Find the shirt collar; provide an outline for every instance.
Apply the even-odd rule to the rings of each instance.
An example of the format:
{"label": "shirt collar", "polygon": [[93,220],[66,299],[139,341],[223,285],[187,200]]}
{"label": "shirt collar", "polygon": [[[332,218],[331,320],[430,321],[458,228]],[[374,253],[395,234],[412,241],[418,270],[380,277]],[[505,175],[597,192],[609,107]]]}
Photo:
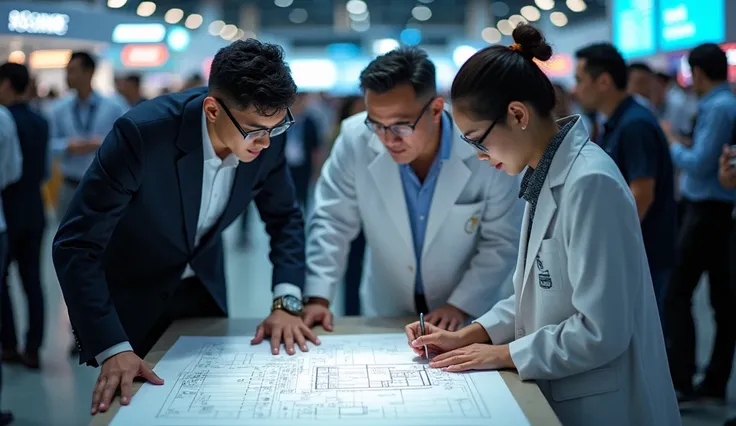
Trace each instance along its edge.
{"label": "shirt collar", "polygon": [[634,103],[638,101],[631,96],[627,96],[616,108],[604,125],[606,132],[608,132],[612,129],[616,127],[619,121],[622,117],[626,111]]}
{"label": "shirt collar", "polygon": [[452,151],[453,135],[452,122],[447,112],[443,111],[441,124],[442,126],[441,134],[440,151],[439,151],[441,160],[445,160],[449,159]]}
{"label": "shirt collar", "polygon": [[237,167],[239,163],[238,158],[232,153],[222,160],[216,155],[212,142],[207,129],[207,121],[204,109],[202,112],[202,129],[203,151],[203,159],[205,163],[226,167]]}
{"label": "shirt collar", "polygon": [[82,101],[79,97],[79,96],[75,94],[75,101],[78,105],[85,106],[91,106],[96,105],[99,101],[99,96],[95,93],[97,92],[92,91],[85,101]]}
{"label": "shirt collar", "polygon": [[529,167],[522,180],[519,194],[519,198],[523,198],[529,203],[535,202],[538,197],[541,190],[542,184],[546,178],[553,159],[556,152],[563,141],[567,134],[577,121],[579,119],[576,117],[563,125],[555,136],[551,140],[548,144],[538,164],[536,169]]}

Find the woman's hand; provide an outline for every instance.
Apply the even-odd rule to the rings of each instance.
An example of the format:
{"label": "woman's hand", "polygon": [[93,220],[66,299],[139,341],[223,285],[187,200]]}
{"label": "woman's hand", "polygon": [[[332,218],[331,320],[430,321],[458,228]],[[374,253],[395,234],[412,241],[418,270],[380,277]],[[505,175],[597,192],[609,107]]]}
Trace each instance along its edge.
{"label": "woman's hand", "polygon": [[480,324],[474,323],[460,330],[453,332],[447,331],[431,324],[425,322],[425,334],[422,336],[419,322],[415,322],[405,326],[405,331],[409,341],[409,345],[416,354],[424,357],[424,345],[426,345],[429,352],[439,354],[454,350],[473,343],[485,342],[489,340],[488,336],[484,328]]}
{"label": "woman's hand", "polygon": [[445,368],[449,371],[454,372],[458,372],[470,370],[493,370],[509,368],[516,368],[511,357],[508,345],[502,345],[478,344],[477,343],[454,350],[439,355],[433,358],[430,363],[430,367],[435,368]]}

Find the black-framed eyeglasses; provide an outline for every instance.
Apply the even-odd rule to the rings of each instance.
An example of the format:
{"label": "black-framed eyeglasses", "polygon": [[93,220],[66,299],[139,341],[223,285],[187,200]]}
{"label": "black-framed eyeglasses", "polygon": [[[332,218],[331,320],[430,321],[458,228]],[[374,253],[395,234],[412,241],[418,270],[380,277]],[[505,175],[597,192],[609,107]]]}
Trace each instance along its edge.
{"label": "black-framed eyeglasses", "polygon": [[246,141],[254,141],[262,138],[268,135],[272,138],[280,135],[286,132],[294,123],[294,118],[289,108],[287,108],[285,119],[279,124],[269,129],[258,129],[250,131],[244,130],[235,118],[229,109],[221,99],[215,98],[216,100],[221,106],[231,121]]}
{"label": "black-framed eyeglasses", "polygon": [[476,139],[471,139],[464,135],[465,134],[461,135],[461,139],[475,148],[479,151],[484,153],[488,153],[488,149],[482,144],[497,123],[497,120],[494,120],[488,128],[480,138]]}
{"label": "black-framed eyeglasses", "polygon": [[365,121],[366,126],[373,132],[380,136],[386,134],[387,130],[389,130],[395,135],[399,137],[406,137],[412,135],[418,123],[431,104],[436,98],[432,97],[425,105],[416,119],[413,124],[405,123],[395,124],[387,126],[373,121],[367,117]]}

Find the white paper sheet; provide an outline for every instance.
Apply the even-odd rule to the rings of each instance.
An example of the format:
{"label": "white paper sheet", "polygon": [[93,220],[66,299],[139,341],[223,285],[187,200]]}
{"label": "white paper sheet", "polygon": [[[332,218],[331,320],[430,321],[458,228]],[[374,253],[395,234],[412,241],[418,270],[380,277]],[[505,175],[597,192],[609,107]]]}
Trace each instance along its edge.
{"label": "white paper sheet", "polygon": [[162,386],[144,384],[127,407],[122,407],[111,424],[115,426],[156,426],[241,425],[264,426],[286,425],[313,426],[345,425],[356,426],[507,426],[529,426],[528,422],[498,372],[451,373],[431,368],[411,351],[403,334],[379,334],[375,335],[321,335],[321,346],[310,345],[309,352],[289,356],[283,351],[277,356],[271,355],[269,343],[250,346],[251,337],[181,337],[156,366],[154,371],[166,381]]}

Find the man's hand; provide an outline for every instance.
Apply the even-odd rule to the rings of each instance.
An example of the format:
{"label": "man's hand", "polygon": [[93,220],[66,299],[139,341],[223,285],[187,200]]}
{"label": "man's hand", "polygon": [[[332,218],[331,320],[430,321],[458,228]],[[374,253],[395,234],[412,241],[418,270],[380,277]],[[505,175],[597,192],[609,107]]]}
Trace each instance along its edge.
{"label": "man's hand", "polygon": [[333,331],[333,315],[329,309],[329,303],[326,299],[318,298],[313,298],[305,305],[303,316],[305,325],[310,328],[317,324],[322,324],[323,328],[328,331]]}
{"label": "man's hand", "polygon": [[72,154],[81,155],[93,152],[101,145],[101,141],[98,139],[73,139],[68,142],[67,147],[67,151]]}
{"label": "man's hand", "polygon": [[121,392],[121,397],[120,401],[121,405],[128,405],[132,396],[132,382],[135,377],[141,377],[155,385],[161,385],[165,382],[154,373],[149,365],[132,351],[126,351],[115,355],[104,361],[92,396],[91,414],[107,411],[114,395],[119,388]]}
{"label": "man's hand", "polygon": [[450,331],[455,331],[462,326],[468,317],[468,315],[456,307],[449,304],[447,304],[431,312],[425,316],[425,321],[442,329]]}
{"label": "man's hand", "polygon": [[289,314],[289,313],[280,309],[275,309],[257,328],[256,335],[250,344],[258,344],[262,342],[266,336],[270,336],[272,351],[274,355],[278,354],[282,340],[289,355],[295,354],[294,344],[295,340],[303,352],[309,351],[305,340],[307,339],[315,344],[319,345],[320,341],[312,331],[306,326],[301,317]]}
{"label": "man's hand", "polygon": [[719,180],[722,186],[727,189],[731,189],[736,187],[736,168],[730,163],[733,161],[735,152],[732,147],[728,145],[724,145],[720,159],[719,166]]}

